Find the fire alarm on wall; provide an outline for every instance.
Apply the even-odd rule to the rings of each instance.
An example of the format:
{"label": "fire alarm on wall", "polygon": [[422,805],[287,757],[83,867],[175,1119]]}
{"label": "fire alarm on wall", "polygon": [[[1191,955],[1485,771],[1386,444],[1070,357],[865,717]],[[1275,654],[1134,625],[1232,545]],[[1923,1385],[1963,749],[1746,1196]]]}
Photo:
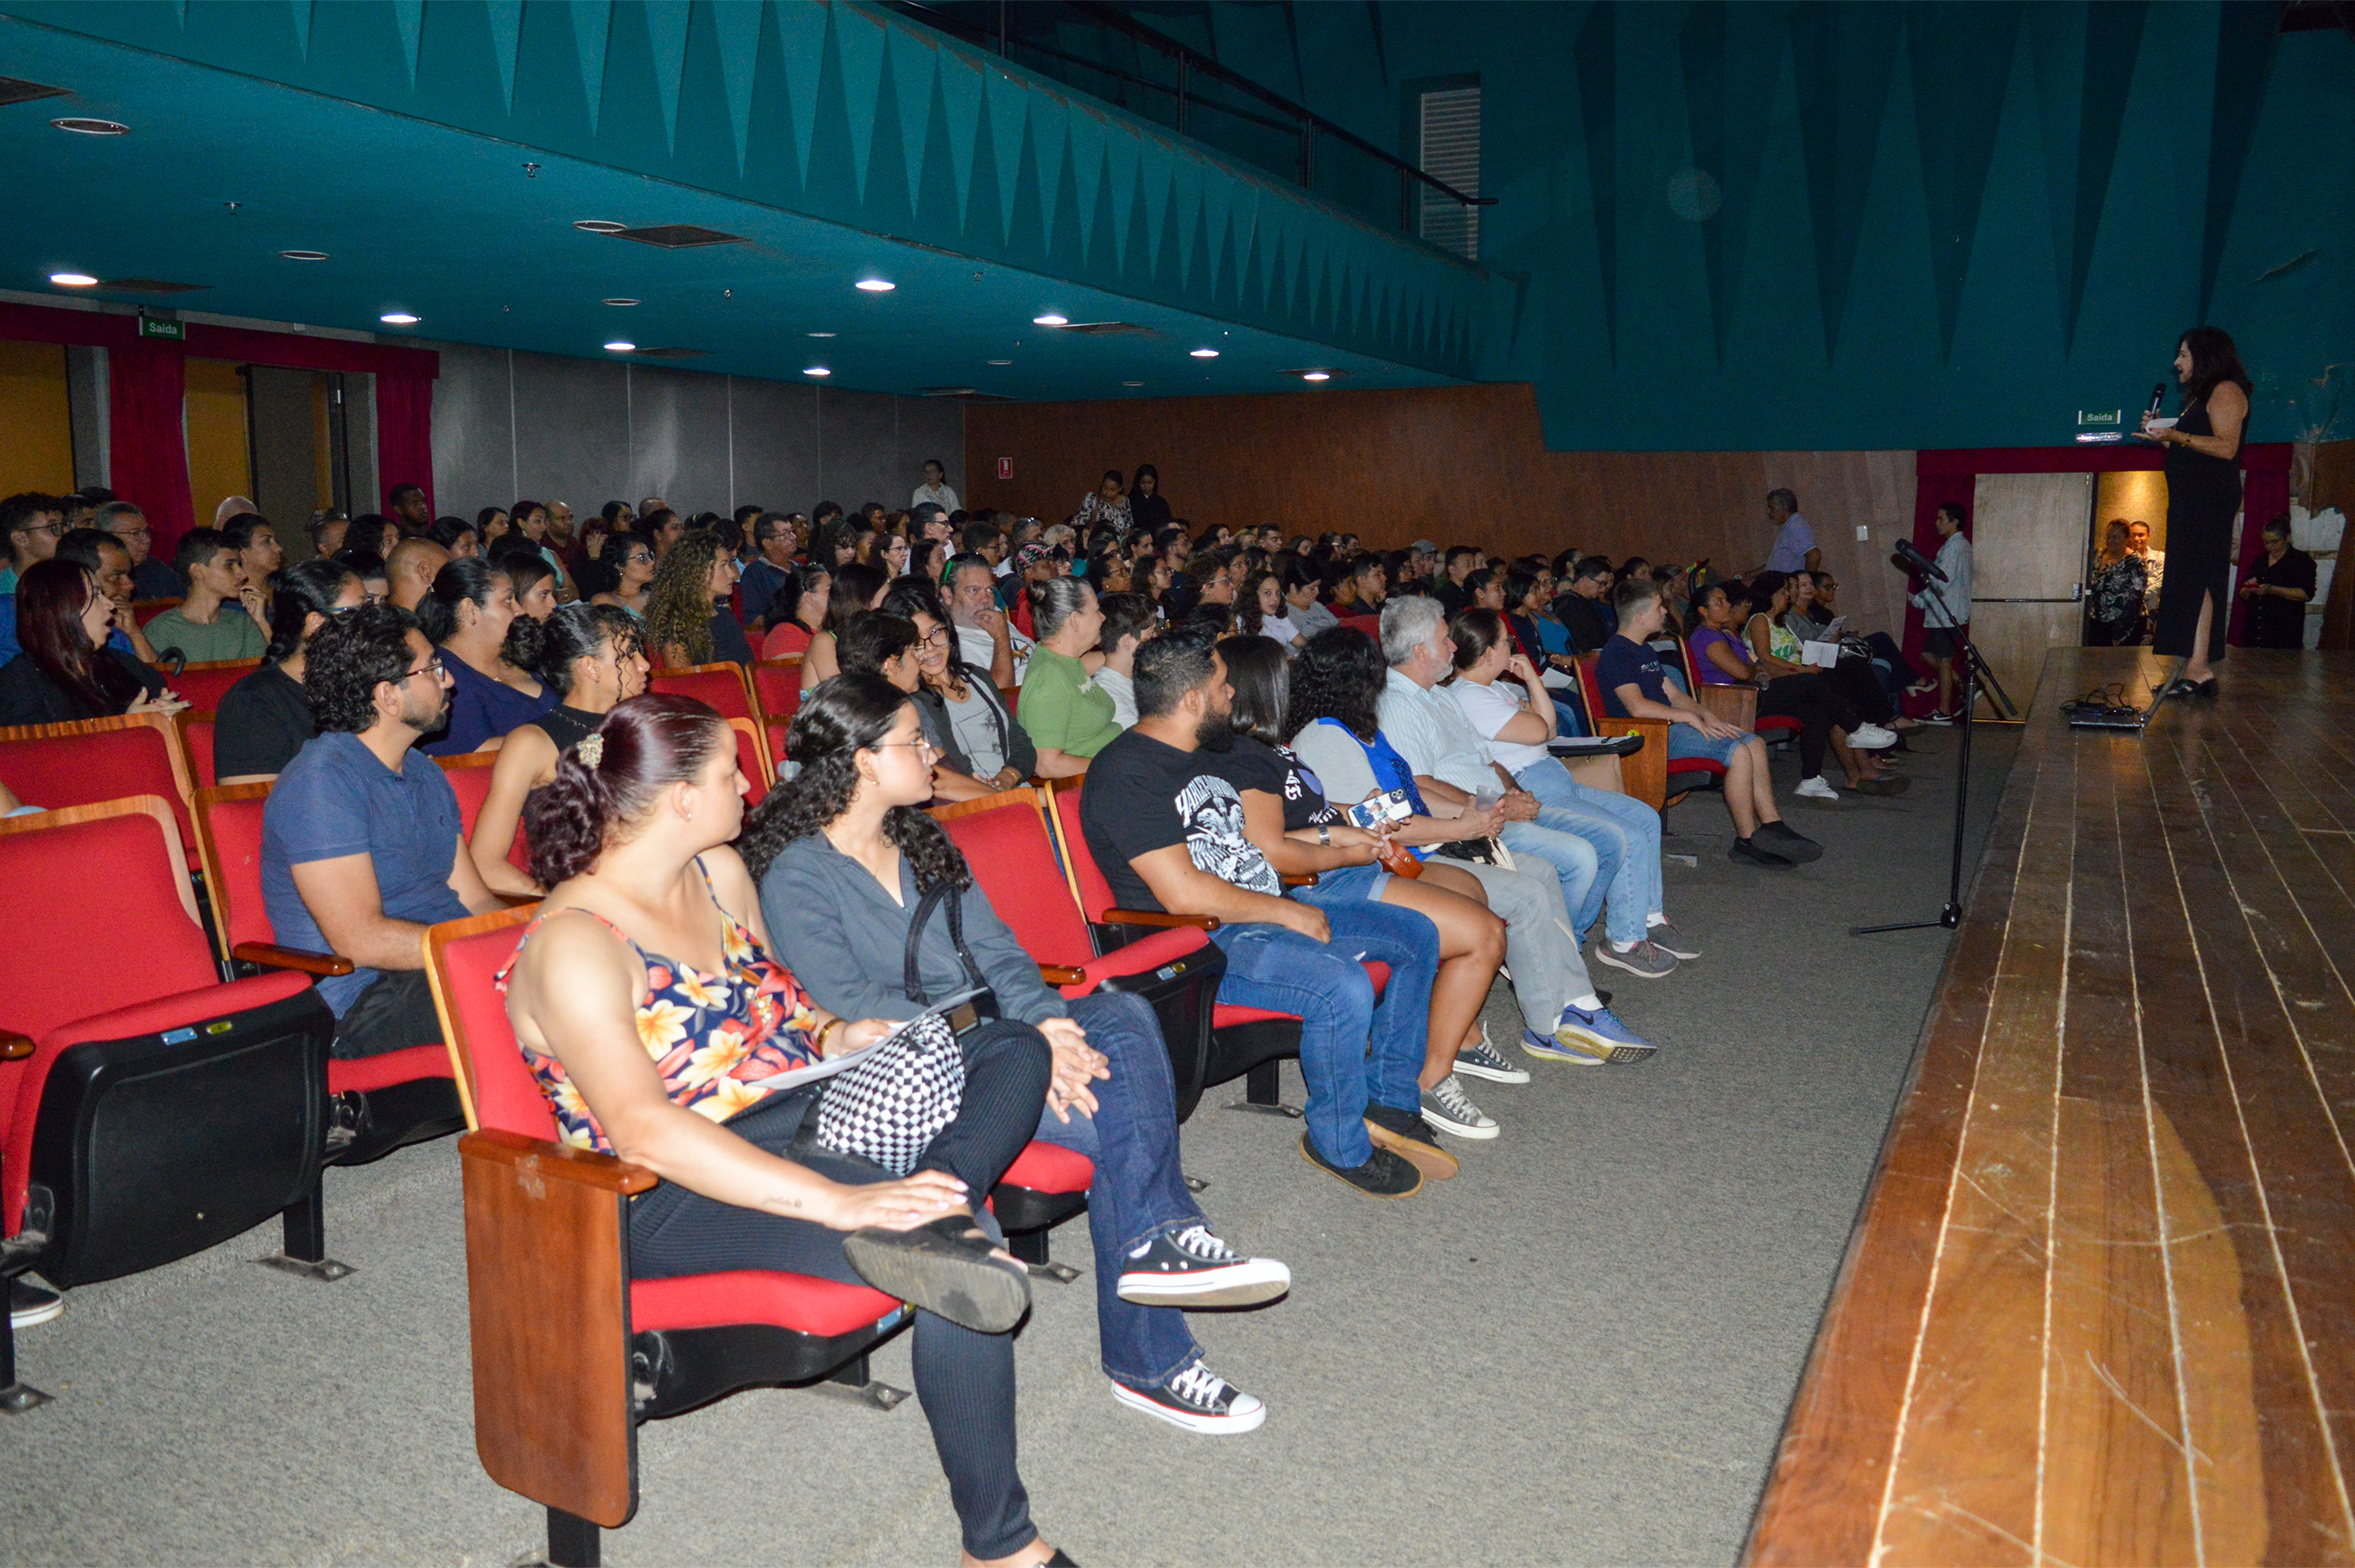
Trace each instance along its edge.
{"label": "fire alarm on wall", "polygon": [[1010,457],[1002,457],[997,460],[997,479],[1001,481],[1009,481],[1013,476],[1013,466]]}

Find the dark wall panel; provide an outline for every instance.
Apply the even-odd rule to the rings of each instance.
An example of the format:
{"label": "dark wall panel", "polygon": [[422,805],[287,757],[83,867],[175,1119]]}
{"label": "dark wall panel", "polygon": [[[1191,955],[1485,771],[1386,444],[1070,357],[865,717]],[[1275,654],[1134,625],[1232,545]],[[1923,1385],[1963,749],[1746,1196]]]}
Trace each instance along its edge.
{"label": "dark wall panel", "polygon": [[819,391],[813,387],[738,378],[733,381],[733,422],[738,503],[760,503],[775,509],[807,511],[819,493]]}

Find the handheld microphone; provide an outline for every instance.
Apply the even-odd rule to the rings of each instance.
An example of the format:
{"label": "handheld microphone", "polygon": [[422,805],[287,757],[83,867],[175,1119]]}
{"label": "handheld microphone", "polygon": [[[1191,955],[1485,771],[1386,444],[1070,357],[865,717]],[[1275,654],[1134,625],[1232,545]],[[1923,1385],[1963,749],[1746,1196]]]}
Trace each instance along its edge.
{"label": "handheld microphone", "polygon": [[1947,574],[1930,558],[1923,554],[1912,541],[1900,539],[1895,547],[1895,552],[1906,565],[1934,581],[1947,581]]}
{"label": "handheld microphone", "polygon": [[2145,418],[2146,422],[2158,416],[2162,408],[2167,386],[2163,382],[2155,385],[2148,407]]}

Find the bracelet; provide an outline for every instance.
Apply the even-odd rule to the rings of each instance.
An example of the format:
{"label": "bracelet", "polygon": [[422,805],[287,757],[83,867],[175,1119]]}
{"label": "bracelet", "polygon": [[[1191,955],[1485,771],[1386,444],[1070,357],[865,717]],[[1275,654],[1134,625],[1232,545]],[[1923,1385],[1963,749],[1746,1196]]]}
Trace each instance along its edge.
{"label": "bracelet", "polygon": [[1317,825],[1318,841],[1321,846],[1329,847],[1332,842],[1329,825],[1321,823]]}
{"label": "bracelet", "polygon": [[815,1037],[817,1055],[823,1059],[826,1054],[826,1043],[831,1032],[845,1026],[845,1021],[837,1016],[820,1026]]}

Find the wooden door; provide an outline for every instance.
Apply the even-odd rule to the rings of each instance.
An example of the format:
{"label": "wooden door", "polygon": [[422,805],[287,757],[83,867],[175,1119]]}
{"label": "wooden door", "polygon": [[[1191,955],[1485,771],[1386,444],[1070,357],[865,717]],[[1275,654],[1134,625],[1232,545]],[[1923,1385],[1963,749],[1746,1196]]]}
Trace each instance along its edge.
{"label": "wooden door", "polygon": [[[2036,692],[2046,655],[2053,648],[2073,648],[2081,643],[2083,582],[2094,476],[2083,473],[1981,475],[1976,482],[1972,534],[1974,578],[1971,636],[2004,689],[2023,713]],[[1979,716],[1993,716],[1984,705]]]}

